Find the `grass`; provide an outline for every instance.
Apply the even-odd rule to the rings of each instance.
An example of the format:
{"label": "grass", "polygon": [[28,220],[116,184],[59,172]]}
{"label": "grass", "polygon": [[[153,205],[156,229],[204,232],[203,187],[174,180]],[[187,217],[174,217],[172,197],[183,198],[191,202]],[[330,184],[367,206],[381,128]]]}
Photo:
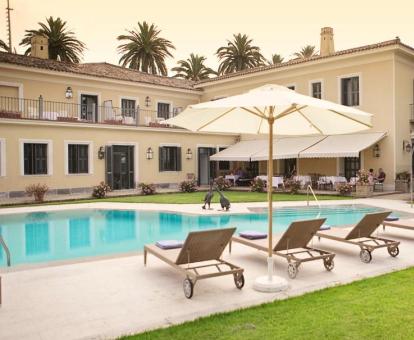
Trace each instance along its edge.
{"label": "grass", "polygon": [[262,339],[414,339],[414,315],[413,311],[414,299],[414,268],[402,271],[393,273],[311,293],[301,296],[246,309],[207,317],[183,324],[123,338],[125,340],[152,339]]}
{"label": "grass", "polygon": [[[87,203],[96,202],[110,202],[133,203],[181,204],[202,204],[206,192],[196,192],[192,193],[163,193],[145,196],[140,195],[132,196],[109,197],[102,199],[84,199],[60,201],[50,201],[42,203],[51,205],[62,204]],[[267,194],[265,193],[233,191],[227,191],[223,193],[232,203],[249,202],[263,202],[267,201]],[[307,199],[306,194],[273,193],[273,201],[303,201]],[[318,195],[319,200],[349,199],[352,197],[347,197],[335,195]],[[219,196],[216,192],[212,202],[217,204],[219,201]],[[1,207],[14,206],[27,206],[28,204],[22,204],[4,205]],[[33,203],[33,205],[41,205],[39,204]],[[311,201],[313,199],[310,195]]]}

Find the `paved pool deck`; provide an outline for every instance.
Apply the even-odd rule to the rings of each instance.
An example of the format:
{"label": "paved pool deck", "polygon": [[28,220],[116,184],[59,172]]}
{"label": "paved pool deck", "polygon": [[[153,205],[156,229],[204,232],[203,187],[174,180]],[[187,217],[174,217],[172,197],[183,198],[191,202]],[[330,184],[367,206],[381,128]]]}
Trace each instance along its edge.
{"label": "paved pool deck", "polygon": [[[260,293],[252,289],[255,278],[266,273],[266,255],[234,243],[231,255],[225,252],[226,259],[245,268],[246,285],[241,291],[235,288],[232,277],[223,277],[201,281],[196,284],[194,297],[189,301],[182,295],[182,276],[151,255],[148,259],[148,266],[144,267],[142,253],[124,256],[29,268],[1,269],[3,302],[0,308],[0,339],[107,339],[182,322],[215,313],[246,307],[302,294],[326,287],[333,286],[414,266],[414,232],[406,230],[388,229],[384,232],[380,229],[380,235],[401,240],[400,255],[396,258],[390,257],[385,249],[374,251],[372,264],[364,264],[359,259],[359,250],[355,247],[327,240],[314,240],[314,245],[337,253],[334,270],[328,273],[320,262],[302,264],[296,280],[289,280],[286,270],[286,260],[276,257],[275,269],[277,274],[287,279],[289,283],[289,289],[278,294]],[[1,209],[0,215],[17,212],[48,211],[66,209],[107,208],[175,211],[198,214],[226,214],[216,209],[201,212],[200,205],[168,205],[148,204],[97,203],[88,204]],[[405,202],[392,199],[362,199],[347,201],[322,201],[321,205],[342,204],[367,204],[400,211],[414,212]],[[232,205],[232,213],[250,212],[250,208],[266,207],[266,203],[245,203]],[[306,205],[306,202],[276,202],[274,207]]]}

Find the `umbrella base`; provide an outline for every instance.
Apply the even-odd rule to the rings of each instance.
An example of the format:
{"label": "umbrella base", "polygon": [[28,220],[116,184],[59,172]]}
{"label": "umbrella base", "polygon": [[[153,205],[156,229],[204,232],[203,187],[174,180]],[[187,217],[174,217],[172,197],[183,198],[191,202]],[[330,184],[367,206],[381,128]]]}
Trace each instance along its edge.
{"label": "umbrella base", "polygon": [[259,277],[255,280],[253,287],[256,291],[272,293],[282,291],[287,289],[288,287],[288,283],[284,278],[277,276],[272,276],[270,281],[268,275],[263,276]]}

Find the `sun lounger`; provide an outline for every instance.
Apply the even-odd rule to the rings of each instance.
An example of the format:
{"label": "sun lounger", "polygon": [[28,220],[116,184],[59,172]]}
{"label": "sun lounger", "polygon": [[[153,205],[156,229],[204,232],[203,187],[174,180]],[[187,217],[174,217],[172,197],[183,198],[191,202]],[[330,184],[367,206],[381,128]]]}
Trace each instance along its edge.
{"label": "sun lounger", "polygon": [[[288,265],[287,269],[289,277],[293,279],[297,276],[299,266],[304,262],[319,260],[323,260],[324,265],[327,270],[330,271],[334,268],[334,260],[335,254],[309,246],[309,244],[315,234],[324,223],[326,219],[316,219],[312,220],[297,221],[290,224],[289,228],[284,233],[281,237],[276,235],[272,237],[275,241],[275,245],[273,248],[273,254],[283,257],[288,261]],[[231,242],[235,242],[248,246],[261,251],[267,252],[268,248],[268,242],[267,238],[256,239],[254,240],[239,236],[233,236]],[[231,243],[230,244],[230,251],[231,249]]]}
{"label": "sun lounger", "polygon": [[400,242],[377,237],[372,235],[378,227],[391,212],[387,212],[383,212],[366,214],[349,232],[349,229],[334,228],[324,231],[320,231],[315,235],[319,238],[325,238],[354,245],[361,247],[360,248],[360,258],[362,262],[367,263],[371,262],[372,258],[372,252],[377,249],[386,247],[389,253],[393,257],[399,256],[399,247]]}
{"label": "sun lounger", "polygon": [[227,228],[223,229],[211,230],[192,232],[189,233],[181,249],[162,249],[158,246],[154,245],[146,245],[144,248],[144,265],[147,265],[147,254],[149,253],[157,257],[171,266],[185,276],[183,283],[183,287],[184,293],[187,298],[191,298],[194,290],[194,286],[198,280],[227,275],[233,275],[235,284],[238,289],[241,289],[244,285],[243,269],[235,265],[221,259],[222,254],[225,248],[228,244],[236,228]]}
{"label": "sun lounger", "polygon": [[414,219],[400,219],[402,220],[388,221],[384,221],[382,224],[385,231],[385,227],[391,227],[403,229],[410,230],[414,231]]}

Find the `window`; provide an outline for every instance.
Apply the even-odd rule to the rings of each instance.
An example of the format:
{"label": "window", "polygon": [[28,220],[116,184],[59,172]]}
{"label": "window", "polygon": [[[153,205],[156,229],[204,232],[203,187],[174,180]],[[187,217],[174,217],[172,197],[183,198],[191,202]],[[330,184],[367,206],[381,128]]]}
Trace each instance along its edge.
{"label": "window", "polygon": [[[220,161],[219,160],[218,165],[219,170],[227,171],[230,170],[230,161]],[[221,147],[219,148],[219,152],[224,150],[227,148]]]}
{"label": "window", "polygon": [[315,82],[311,83],[311,93],[312,97],[320,99],[322,98],[322,83],[320,82]]}
{"label": "window", "polygon": [[48,150],[48,143],[24,143],[23,152],[24,150],[24,175],[44,175],[48,174],[48,156],[47,158]]}
{"label": "window", "polygon": [[360,169],[360,158],[358,157],[345,157],[344,160],[344,168],[345,176],[348,180],[352,177],[356,177],[357,173]]}
{"label": "window", "polygon": [[351,106],[359,106],[359,78],[357,75],[356,77],[342,78],[341,81],[341,103],[342,105]]}
{"label": "window", "polygon": [[181,147],[173,146],[163,146],[159,148],[159,170],[160,172],[165,171],[181,171]]}
{"label": "window", "polygon": [[136,105],[136,101],[132,99],[121,99],[121,105],[122,115],[125,117],[135,117]]}
{"label": "window", "polygon": [[168,103],[158,102],[157,107],[157,114],[158,118],[168,119],[169,118],[170,110],[170,104]]}
{"label": "window", "polygon": [[89,145],[85,144],[68,144],[68,174],[76,174],[89,173]]}

